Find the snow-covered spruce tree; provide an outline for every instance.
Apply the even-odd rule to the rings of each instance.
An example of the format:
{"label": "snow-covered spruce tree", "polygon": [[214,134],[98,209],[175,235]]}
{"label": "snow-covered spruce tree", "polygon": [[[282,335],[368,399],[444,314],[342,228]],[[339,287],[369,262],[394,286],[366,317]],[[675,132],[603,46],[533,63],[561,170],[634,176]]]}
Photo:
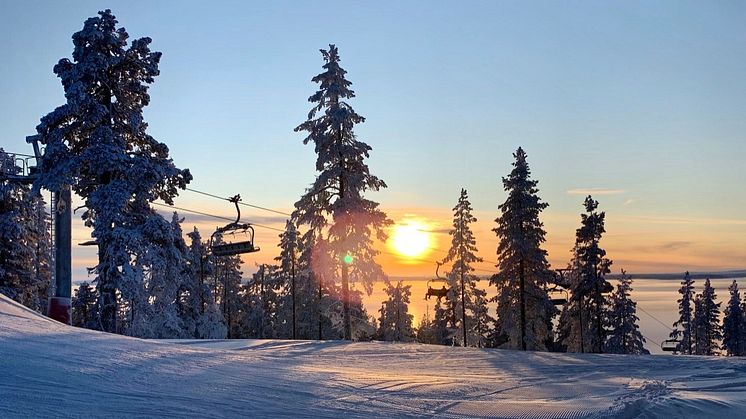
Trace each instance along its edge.
{"label": "snow-covered spruce tree", "polygon": [[192,322],[185,322],[182,313],[184,306],[181,300],[181,294],[185,288],[185,283],[189,275],[187,264],[189,255],[187,246],[183,238],[181,224],[184,220],[174,211],[170,224],[160,217],[150,217],[145,231],[147,240],[145,246],[147,252],[142,256],[147,259],[143,265],[147,266],[146,273],[146,286],[148,302],[152,305],[150,324],[151,337],[172,339],[193,337],[193,329]]}
{"label": "snow-covered spruce tree", "polygon": [[[350,88],[351,84],[345,77],[346,71],[340,67],[337,47],[331,44],[328,50],[320,50],[325,60],[324,71],[311,80],[319,85],[319,90],[308,99],[315,104],[308,115],[307,121],[296,127],[294,131],[305,131],[309,134],[304,140],[304,145],[313,141],[317,155],[316,168],[318,174],[315,181],[300,200],[296,203],[293,218],[299,226],[305,225],[317,230],[318,238],[327,240],[334,271],[339,273],[341,280],[344,320],[344,339],[351,339],[351,329],[349,284],[361,281],[369,295],[372,291],[372,283],[385,277],[382,268],[374,260],[378,252],[372,248],[372,233],[380,240],[386,240],[384,228],[391,223],[375,202],[364,198],[364,193],[387,187],[384,182],[371,174],[365,160],[369,156],[370,146],[358,140],[353,131],[354,125],[365,121],[345,100],[356,96]],[[318,220],[323,215],[323,221]]]}
{"label": "snow-covered spruce tree", "polygon": [[[241,298],[242,275],[241,266],[243,262],[240,255],[222,256],[213,256],[209,259],[212,265],[211,270],[213,274],[213,295],[217,303],[227,328],[227,338],[235,338],[240,336],[241,320],[243,316],[242,311],[242,296]],[[224,243],[222,234],[218,234],[214,236],[214,245],[219,245]]]}
{"label": "snow-covered spruce tree", "polygon": [[98,297],[95,289],[91,287],[88,282],[82,282],[75,291],[72,301],[72,326],[91,329],[95,329],[99,327],[99,322],[97,317],[96,304]]}
{"label": "snow-covered spruce tree", "polygon": [[639,330],[638,323],[639,319],[636,314],[636,302],[630,298],[632,280],[623,269],[615,291],[611,296],[611,308],[608,314],[609,316],[608,323],[609,327],[608,338],[606,342],[606,352],[610,353],[625,354],[649,354],[649,351],[644,347],[645,339]]}
{"label": "snow-covered spruce tree", "polygon": [[[0,292],[31,309],[40,312],[45,310],[51,277],[48,223],[45,217],[45,205],[40,195],[33,194],[29,186],[3,180],[0,184]],[[0,148],[0,171],[13,175],[21,173],[12,156]]]}
{"label": "snow-covered spruce tree", "polygon": [[541,248],[546,233],[538,216],[548,205],[538,197],[537,181],[531,179],[525,151],[520,146],[513,155],[515,159],[511,173],[502,179],[504,189],[508,194],[506,201],[498,207],[502,214],[496,219],[497,226],[494,230],[500,240],[497,250],[499,272],[490,279],[490,284],[497,286],[497,332],[508,339],[503,347],[526,350],[547,350],[547,344],[553,340],[551,320],[556,311],[546,291],[546,286],[551,276],[546,250]]}
{"label": "snow-covered spruce tree", "polygon": [[695,337],[695,353],[699,355],[715,355],[721,345],[722,338],[722,334],[720,326],[720,303],[716,303],[716,294],[708,277],[705,281],[702,293],[695,298],[695,313],[694,317]]}
{"label": "snow-covered spruce tree", "polygon": [[705,320],[704,311],[702,307],[702,293],[694,295],[693,306],[694,306],[692,322],[692,330],[693,334],[692,338],[693,342],[693,346],[692,350],[695,355],[703,355],[704,353],[705,339],[707,326]]}
{"label": "snow-covered spruce tree", "polygon": [[679,319],[673,323],[674,329],[670,335],[671,338],[679,341],[676,352],[689,355],[693,354],[694,345],[693,334],[693,317],[694,309],[693,305],[694,299],[694,282],[691,278],[688,270],[685,274],[678,292],[682,296],[677,301],[679,305]]}
{"label": "snow-covered spruce tree", "polygon": [[470,226],[470,225],[478,220],[472,214],[472,208],[468,198],[468,193],[462,187],[457,205],[453,209],[454,213],[453,220],[453,229],[448,232],[451,237],[451,247],[442,262],[443,264],[452,263],[446,274],[450,287],[448,297],[454,328],[458,328],[456,335],[457,344],[466,346],[471,345],[476,346],[478,342],[468,342],[469,335],[468,330],[475,324],[473,316],[475,311],[482,311],[482,309],[475,307],[476,301],[475,295],[478,289],[479,277],[474,274],[473,263],[482,262],[481,258],[477,256],[476,240]]}
{"label": "snow-covered spruce tree", "polygon": [[605,230],[605,212],[597,212],[598,204],[590,195],[584,201],[585,214],[581,214],[581,226],[576,232],[576,241],[573,250],[573,259],[570,266],[573,270],[570,280],[571,286],[571,294],[565,316],[561,316],[560,328],[565,329],[562,333],[565,338],[564,344],[569,352],[602,352],[606,337],[606,331],[604,325],[605,320],[608,316],[608,307],[604,293],[613,288],[604,276],[609,273],[612,261],[605,257],[606,251],[600,247],[600,241]]}
{"label": "snow-covered spruce tree", "polygon": [[742,309],[741,297],[737,282],[734,279],[732,283],[729,287],[730,298],[724,311],[723,328],[722,326],[723,338],[723,348],[728,356],[742,356],[746,355],[746,318]]}
{"label": "snow-covered spruce tree", "polygon": [[86,209],[82,216],[88,226],[93,228],[92,235],[98,243],[99,259],[94,271],[97,276],[95,280],[100,296],[99,310],[102,328],[107,331],[121,331],[117,325],[118,291],[134,310],[139,303],[137,294],[142,286],[135,282],[142,281],[142,267],[132,266],[133,255],[140,251],[143,243],[141,228],[149,217],[157,217],[150,209],[150,202],[159,199],[171,204],[178,188],[184,188],[191,179],[189,171],[176,168],[169,156],[168,147],[147,134],[142,112],[149,102],[148,86],[159,73],[158,66],[161,54],[150,50],[150,38],[137,39],[128,44],[128,33],[122,28],[117,28],[117,21],[109,9],[85,21],[83,29],[73,35],[73,60],[63,59],[53,68],[63,85],[67,102],[42,118],[36,130],[46,148],[40,175],[35,187],[58,191],[68,184],[83,199]]}
{"label": "snow-covered spruce tree", "polygon": [[385,289],[388,299],[383,302],[380,310],[379,327],[376,333],[377,339],[387,341],[403,341],[408,342],[414,340],[415,334],[413,327],[413,315],[409,313],[409,308],[411,293],[411,285],[404,286],[402,281],[398,281],[395,285],[387,280]]}
{"label": "snow-covered spruce tree", "polygon": [[187,292],[188,296],[183,296],[186,302],[184,308],[180,311],[185,327],[189,330],[194,330],[194,337],[200,339],[222,339],[226,337],[227,329],[210,287],[209,280],[213,275],[213,268],[206,243],[202,241],[201,236],[196,226],[191,233],[186,234],[190,239],[187,266],[189,275],[184,282],[184,289],[182,293]]}
{"label": "snow-covered spruce tree", "polygon": [[301,235],[296,277],[297,307],[297,320],[298,334],[301,338],[322,340],[330,338],[327,332],[330,328],[330,322],[328,310],[329,289],[334,289],[334,282],[328,278],[333,278],[332,265],[328,261],[329,254],[326,250],[326,241],[317,238],[318,225],[325,223],[323,215],[317,215],[318,224],[313,224],[306,232]]}
{"label": "snow-covered spruce tree", "polygon": [[290,220],[286,220],[285,230],[279,235],[280,239],[278,246],[281,249],[279,257],[274,258],[279,264],[278,274],[281,278],[283,293],[281,299],[278,316],[280,320],[280,324],[284,326],[279,334],[279,337],[296,339],[298,334],[297,319],[299,302],[298,299],[298,278],[297,271],[300,246],[300,237],[294,224]]}
{"label": "snow-covered spruce tree", "polygon": [[494,332],[495,319],[489,313],[487,294],[485,290],[474,288],[473,300],[470,306],[472,320],[468,327],[467,333],[470,334],[468,338],[472,345],[481,348],[491,346],[491,338]]}
{"label": "snow-covered spruce tree", "polygon": [[31,242],[34,249],[34,272],[36,291],[36,302],[37,306],[36,310],[46,315],[48,298],[54,294],[54,284],[52,284],[53,270],[54,260],[52,254],[54,250],[52,247],[51,232],[50,228],[51,222],[46,203],[40,195],[35,196],[31,195],[30,200],[34,206],[29,227],[32,239]]}
{"label": "snow-covered spruce tree", "polygon": [[252,338],[277,338],[277,332],[279,328],[277,313],[280,301],[280,292],[282,285],[282,278],[278,273],[278,267],[274,265],[261,264],[248,282],[241,288],[242,310],[242,332],[241,337]]}
{"label": "snow-covered spruce tree", "polygon": [[435,325],[434,320],[430,317],[429,310],[426,311],[417,326],[416,331],[416,341],[420,343],[432,344],[441,343],[436,341],[435,329]]}

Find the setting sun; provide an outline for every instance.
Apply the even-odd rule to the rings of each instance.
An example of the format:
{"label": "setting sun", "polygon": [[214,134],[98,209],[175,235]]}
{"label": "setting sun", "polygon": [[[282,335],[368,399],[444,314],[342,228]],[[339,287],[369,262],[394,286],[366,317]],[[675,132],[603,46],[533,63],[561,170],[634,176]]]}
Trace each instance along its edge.
{"label": "setting sun", "polygon": [[413,221],[409,221],[404,224],[397,224],[391,239],[391,246],[400,254],[404,256],[411,257],[419,256],[426,252],[430,246],[430,234],[422,224]]}

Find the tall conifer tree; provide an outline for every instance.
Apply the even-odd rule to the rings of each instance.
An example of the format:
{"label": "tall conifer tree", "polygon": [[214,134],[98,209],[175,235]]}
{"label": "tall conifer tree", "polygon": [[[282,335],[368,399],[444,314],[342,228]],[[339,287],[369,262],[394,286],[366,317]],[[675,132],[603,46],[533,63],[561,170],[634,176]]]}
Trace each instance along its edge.
{"label": "tall conifer tree", "polygon": [[741,297],[737,282],[734,279],[732,283],[729,287],[729,292],[730,296],[728,304],[724,311],[723,328],[723,348],[729,356],[741,356],[746,355],[746,318],[742,309]]}
{"label": "tall conifer tree", "polygon": [[[446,274],[450,287],[448,295],[452,320],[452,327],[456,328],[456,341],[464,346],[468,346],[469,328],[473,320],[473,305],[475,301],[475,292],[480,278],[474,274],[474,268],[472,264],[483,261],[477,255],[476,241],[470,225],[478,220],[472,214],[472,208],[468,198],[468,193],[462,187],[457,205],[453,209],[454,213],[453,220],[453,229],[448,232],[451,237],[451,247],[442,262],[444,264],[452,262],[450,269]],[[476,346],[476,342],[471,342]]]}
{"label": "tall conifer tree", "polygon": [[515,161],[511,173],[502,180],[504,189],[508,194],[506,201],[498,207],[502,213],[496,220],[497,226],[494,230],[500,241],[497,249],[499,273],[490,278],[490,283],[497,287],[497,311],[498,333],[507,339],[507,347],[525,350],[545,350],[552,339],[552,330],[551,319],[556,311],[546,292],[546,286],[551,276],[547,259],[547,252],[541,247],[545,240],[545,233],[539,215],[548,205],[538,197],[537,181],[531,179],[525,151],[520,146],[514,154]]}
{"label": "tall conifer tree", "polygon": [[669,337],[679,341],[677,352],[684,354],[693,354],[694,344],[693,334],[694,332],[693,326],[694,302],[694,282],[691,278],[689,272],[686,271],[678,292],[682,297],[677,301],[679,305],[679,319],[673,325],[674,329]]}
{"label": "tall conifer tree", "polygon": [[610,353],[629,354],[649,354],[649,351],[644,347],[645,339],[639,330],[638,322],[640,321],[636,313],[636,302],[632,300],[630,294],[632,290],[632,280],[623,269],[615,291],[611,296],[611,308],[609,312],[609,335],[606,344],[606,351]]}
{"label": "tall conifer tree", "polygon": [[147,134],[142,112],[150,101],[148,87],[159,73],[160,53],[149,50],[150,38],[137,39],[128,44],[129,34],[122,28],[117,28],[117,21],[109,9],[85,21],[83,29],[73,35],[73,60],[63,59],[53,68],[63,85],[67,102],[42,118],[37,130],[46,149],[36,187],[58,192],[68,184],[82,198],[87,209],[82,216],[99,245],[99,260],[95,269],[103,330],[123,331],[117,324],[117,314],[120,310],[117,296],[123,296],[132,310],[139,304],[143,267],[132,266],[133,259],[141,250],[143,233],[141,229],[148,217],[159,216],[151,210],[150,203],[159,199],[171,204],[178,188],[184,188],[191,179],[189,171],[176,168],[169,156],[168,147]]}
{"label": "tall conifer tree", "polygon": [[572,352],[602,352],[606,337],[605,321],[608,311],[605,293],[613,289],[610,283],[605,279],[605,275],[609,273],[612,261],[605,257],[607,252],[600,246],[600,241],[605,231],[605,213],[597,211],[598,203],[589,195],[584,202],[585,213],[581,215],[581,226],[576,232],[576,238],[571,265],[573,272],[570,279],[571,285],[571,296],[565,315],[560,319],[565,322],[560,325],[567,340],[563,344]]}
{"label": "tall conifer tree", "polygon": [[317,231],[317,240],[326,241],[330,256],[331,271],[340,276],[341,280],[344,320],[344,339],[352,339],[350,309],[350,282],[362,282],[366,290],[370,295],[373,282],[384,278],[383,269],[374,261],[378,252],[372,247],[372,234],[376,235],[379,240],[386,240],[384,228],[391,223],[379,208],[379,204],[363,197],[365,192],[378,190],[387,186],[384,182],[371,174],[365,160],[369,156],[370,146],[358,140],[353,129],[355,125],[364,121],[345,100],[356,96],[350,88],[352,83],[345,78],[346,71],[340,67],[338,50],[335,45],[330,45],[328,50],[320,50],[325,61],[323,72],[314,77],[312,81],[319,84],[319,90],[309,98],[309,102],[314,103],[306,121],[295,128],[295,132],[304,131],[308,133],[303,144],[313,142],[317,156],[316,167],[318,174],[315,181],[300,200],[296,203],[293,218],[299,225],[306,225]]}

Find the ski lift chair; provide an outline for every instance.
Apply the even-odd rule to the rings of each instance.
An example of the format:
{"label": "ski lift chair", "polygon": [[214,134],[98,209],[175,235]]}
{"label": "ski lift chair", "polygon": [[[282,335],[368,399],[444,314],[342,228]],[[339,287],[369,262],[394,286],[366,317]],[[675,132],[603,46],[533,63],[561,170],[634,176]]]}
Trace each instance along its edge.
{"label": "ski lift chair", "polygon": [[[428,289],[425,296],[425,299],[428,300],[432,297],[437,297],[438,301],[442,298],[446,298],[449,290],[446,286],[447,284],[447,280],[439,276],[439,269],[442,264],[436,261],[437,266],[436,269],[436,278],[428,280],[427,285]],[[435,288],[431,286],[431,282],[437,282],[443,284],[441,288]]]}
{"label": "ski lift chair", "polygon": [[[225,256],[229,256],[246,253],[252,253],[261,250],[254,245],[254,230],[250,223],[240,223],[240,211],[238,203],[241,199],[239,195],[227,199],[235,205],[237,213],[236,221],[222,227],[217,228],[211,237],[209,246],[213,255],[218,257]],[[213,244],[215,236],[219,234],[234,236],[239,233],[244,233],[249,240],[226,242],[228,243]]]}
{"label": "ski lift chair", "polygon": [[428,300],[432,297],[437,297],[438,301],[442,298],[447,298],[448,290],[444,283],[441,288],[435,288],[430,284],[433,282],[441,282],[445,283],[445,280],[439,279],[434,279],[428,280],[427,285],[428,289],[425,296],[425,299]]}
{"label": "ski lift chair", "polygon": [[674,352],[679,350],[680,345],[681,341],[674,339],[669,339],[661,342],[661,350],[665,352]]}
{"label": "ski lift chair", "polygon": [[569,300],[568,292],[559,288],[555,287],[547,291],[550,299],[553,305],[557,306],[561,306],[567,304],[568,298]]}

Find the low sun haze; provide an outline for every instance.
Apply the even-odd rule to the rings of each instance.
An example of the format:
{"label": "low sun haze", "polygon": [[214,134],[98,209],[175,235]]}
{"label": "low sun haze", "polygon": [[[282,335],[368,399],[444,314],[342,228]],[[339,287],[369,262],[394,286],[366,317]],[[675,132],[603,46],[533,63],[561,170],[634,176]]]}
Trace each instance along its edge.
{"label": "low sun haze", "polygon": [[[746,57],[745,4],[737,2],[625,2],[621,3],[567,2],[397,2],[370,4],[343,2],[159,2],[37,1],[32,8],[23,2],[0,1],[0,54],[4,63],[0,68],[0,147],[12,152],[31,153],[24,136],[33,134],[39,118],[65,102],[62,86],[51,70],[56,61],[72,55],[72,34],[82,28],[84,20],[109,6],[131,38],[152,37],[152,49],[163,52],[159,75],[150,89],[151,103],[144,111],[150,134],[168,145],[176,165],[193,171],[191,188],[221,196],[242,195],[244,202],[288,213],[314,177],[315,152],[293,128],[305,120],[311,105],[306,99],[318,88],[310,79],[323,70],[320,49],[336,43],[356,97],[349,102],[367,121],[355,127],[358,138],[372,146],[369,167],[389,188],[371,195],[395,223],[417,222],[429,236],[428,246],[413,256],[390,244],[377,243],[385,271],[392,276],[431,276],[448,247],[451,211],[462,187],[467,189],[478,220],[473,226],[482,258],[479,275],[495,272],[497,238],[492,231],[499,204],[506,200],[500,179],[510,171],[514,151],[522,145],[547,208],[543,213],[550,262],[557,267],[567,264],[585,195],[592,194],[608,217],[603,242],[616,272],[666,272],[737,269],[746,266]],[[175,201],[178,207],[232,218],[232,204],[185,190]],[[277,256],[277,231],[258,227],[256,240],[263,250],[244,258],[247,273]],[[286,215],[243,207],[243,220],[282,229]],[[95,265],[95,249],[75,247],[75,280],[85,279],[85,267]],[[183,212],[186,232],[198,224],[205,236],[225,221]],[[76,215],[74,243],[91,239]]]}

